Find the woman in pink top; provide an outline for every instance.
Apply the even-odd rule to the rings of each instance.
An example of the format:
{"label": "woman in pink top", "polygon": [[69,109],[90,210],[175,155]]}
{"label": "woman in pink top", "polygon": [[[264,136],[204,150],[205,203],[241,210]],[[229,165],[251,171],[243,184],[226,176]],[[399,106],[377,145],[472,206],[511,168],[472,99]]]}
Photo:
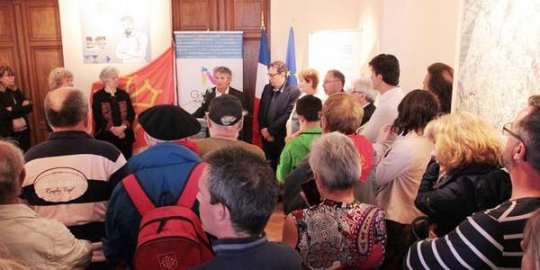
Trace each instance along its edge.
{"label": "woman in pink top", "polygon": [[386,224],[388,235],[387,255],[383,269],[400,269],[402,260],[409,246],[415,241],[411,231],[411,222],[422,213],[415,207],[414,202],[422,176],[430,159],[434,144],[424,136],[424,128],[439,112],[437,100],[430,92],[421,90],[413,90],[405,96],[398,106],[398,116],[392,126],[383,127],[379,133],[379,137],[374,146],[379,161],[376,166],[375,183],[377,187],[376,196],[376,205],[384,209],[387,214]]}

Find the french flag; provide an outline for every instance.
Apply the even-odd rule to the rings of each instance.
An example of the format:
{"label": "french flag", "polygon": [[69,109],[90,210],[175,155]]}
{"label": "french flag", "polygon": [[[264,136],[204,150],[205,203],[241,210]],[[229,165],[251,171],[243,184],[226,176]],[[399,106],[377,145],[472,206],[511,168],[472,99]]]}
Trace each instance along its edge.
{"label": "french flag", "polygon": [[257,69],[257,74],[255,88],[255,93],[253,111],[253,121],[252,128],[253,126],[252,137],[252,144],[262,146],[261,136],[258,123],[258,116],[260,101],[264,87],[269,82],[267,77],[268,67],[270,63],[270,53],[268,47],[268,43],[265,29],[261,29],[261,33],[259,55],[259,59]]}

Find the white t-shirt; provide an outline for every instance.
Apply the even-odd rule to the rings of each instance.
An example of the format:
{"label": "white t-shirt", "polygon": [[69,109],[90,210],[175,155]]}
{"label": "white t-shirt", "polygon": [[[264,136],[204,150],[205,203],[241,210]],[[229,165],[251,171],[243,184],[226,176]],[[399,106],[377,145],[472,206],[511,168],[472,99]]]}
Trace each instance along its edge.
{"label": "white t-shirt", "polygon": [[398,115],[398,111],[397,109],[399,104],[405,95],[400,87],[396,87],[389,90],[380,96],[379,100],[379,104],[375,110],[369,121],[365,125],[361,132],[365,137],[373,143],[376,141],[379,131],[381,127],[392,123],[396,119]]}

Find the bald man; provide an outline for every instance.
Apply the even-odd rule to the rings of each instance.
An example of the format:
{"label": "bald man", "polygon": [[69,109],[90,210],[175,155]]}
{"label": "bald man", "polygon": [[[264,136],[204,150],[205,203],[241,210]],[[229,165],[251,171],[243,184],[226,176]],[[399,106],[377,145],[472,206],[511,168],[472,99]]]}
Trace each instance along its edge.
{"label": "bald man", "polygon": [[87,133],[89,121],[89,105],[87,99],[81,91],[70,87],[64,87],[48,93],[45,99],[45,112],[47,121],[53,130],[48,140],[31,148],[25,155],[26,176],[22,185],[22,196],[39,216],[55,219],[65,224],[76,238],[88,240],[93,243],[93,249],[92,263],[89,269],[102,269],[106,268],[105,259],[101,250],[101,238],[105,236],[105,211],[114,186],[127,175],[126,160],[119,150],[111,144],[94,139]]}

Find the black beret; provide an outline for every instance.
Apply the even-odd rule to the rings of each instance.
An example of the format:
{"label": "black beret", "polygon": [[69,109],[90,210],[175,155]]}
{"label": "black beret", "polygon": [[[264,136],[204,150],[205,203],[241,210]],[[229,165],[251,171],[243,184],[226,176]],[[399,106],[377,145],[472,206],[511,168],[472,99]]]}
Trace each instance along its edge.
{"label": "black beret", "polygon": [[197,119],[180,107],[175,105],[167,105],[157,105],[143,111],[138,117],[138,121],[148,135],[156,139],[169,141],[182,139],[197,134],[201,130],[201,126]]}
{"label": "black beret", "polygon": [[210,102],[209,113],[209,117],[211,121],[219,125],[226,126],[231,126],[239,122],[242,118],[242,104],[240,100],[236,97],[228,94],[224,94],[215,98]]}

